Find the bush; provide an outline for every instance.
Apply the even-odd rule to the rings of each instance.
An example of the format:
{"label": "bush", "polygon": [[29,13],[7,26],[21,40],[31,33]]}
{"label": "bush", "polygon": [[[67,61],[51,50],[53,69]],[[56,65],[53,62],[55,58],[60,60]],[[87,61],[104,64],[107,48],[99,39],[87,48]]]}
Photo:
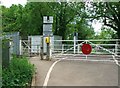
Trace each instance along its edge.
{"label": "bush", "polygon": [[28,59],[25,57],[19,58],[13,57],[8,68],[4,68],[2,72],[2,78],[3,76],[2,81],[3,82],[2,85],[4,86],[8,86],[6,87],[11,86],[19,86],[20,87],[21,85],[22,88],[28,86],[28,84],[29,84],[34,73],[34,66],[33,65],[29,63]]}

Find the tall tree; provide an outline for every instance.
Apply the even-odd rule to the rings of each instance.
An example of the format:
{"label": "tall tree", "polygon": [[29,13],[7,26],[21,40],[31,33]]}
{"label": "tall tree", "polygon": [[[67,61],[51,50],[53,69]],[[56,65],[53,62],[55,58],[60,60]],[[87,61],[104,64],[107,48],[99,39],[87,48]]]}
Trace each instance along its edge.
{"label": "tall tree", "polygon": [[[3,30],[6,31],[19,31],[21,35],[23,38],[27,38],[28,35],[35,35],[42,34],[43,26],[43,16],[52,16],[54,17],[53,30],[54,34],[62,36],[63,39],[67,39],[69,36],[69,34],[73,34],[73,33],[75,30],[74,25],[76,25],[79,30],[80,34],[80,39],[86,38],[85,37],[85,35],[86,35],[84,31],[88,30],[89,31],[87,26],[86,24],[86,20],[85,22],[81,21],[78,20],[82,18],[85,16],[86,16],[85,9],[85,4],[82,2],[78,3],[72,2],[39,2],[41,3],[32,2],[25,4],[25,7],[23,7],[20,5],[14,5],[9,8],[7,8],[3,7]],[[83,26],[81,29],[79,25],[84,25],[84,29]],[[71,24],[75,22],[76,22],[77,19],[77,24]],[[84,36],[82,36],[83,34]],[[70,25],[72,26],[69,26]],[[73,28],[70,28],[71,27]]]}
{"label": "tall tree", "polygon": [[120,2],[99,2],[95,3],[91,3],[91,8],[87,10],[91,13],[88,13],[89,17],[90,18],[94,19],[98,19],[102,21],[104,24],[104,25],[109,27],[115,30],[116,32],[117,30],[117,36],[119,40],[120,38]]}
{"label": "tall tree", "polygon": [[68,30],[67,25],[72,21],[73,21],[76,15],[75,8],[75,3],[60,2],[54,2],[56,3],[52,3],[52,4],[48,6],[53,10],[55,20],[53,21],[55,22],[54,27],[54,33],[55,35],[59,35],[62,36],[63,39],[66,39],[66,33],[67,35],[66,31]]}
{"label": "tall tree", "polygon": [[51,12],[47,5],[45,4],[47,3],[26,3],[28,4],[24,7],[21,6],[23,5],[13,5],[9,8],[7,8],[3,6],[2,8],[3,12],[2,10],[3,14],[2,12],[3,18],[3,31],[8,32],[10,32],[19,31],[21,36],[24,38],[27,38],[28,35],[42,34],[43,26],[43,20],[42,20],[44,15],[51,15],[50,12]]}
{"label": "tall tree", "polygon": [[68,34],[66,32],[67,28],[67,24],[73,20],[75,16],[74,12],[71,11],[71,8],[68,3],[64,2],[61,2],[60,7],[60,14],[58,15],[59,19],[59,30],[58,31],[59,35],[63,37],[64,40],[66,37],[65,35]]}

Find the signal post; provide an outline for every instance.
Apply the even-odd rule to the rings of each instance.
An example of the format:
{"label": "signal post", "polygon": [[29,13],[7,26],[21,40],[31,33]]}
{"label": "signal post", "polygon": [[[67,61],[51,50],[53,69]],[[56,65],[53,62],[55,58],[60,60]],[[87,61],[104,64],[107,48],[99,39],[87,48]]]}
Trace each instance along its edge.
{"label": "signal post", "polygon": [[52,51],[51,50],[51,44],[50,40],[51,42],[51,37],[53,37],[52,27],[53,21],[53,17],[51,16],[44,16],[43,19],[43,40],[42,38],[43,42],[42,40],[43,46],[42,44],[43,48],[43,53],[47,55],[45,59],[48,60],[52,59],[51,58]]}
{"label": "signal post", "polygon": [[46,55],[47,53],[46,60],[50,60],[50,37],[47,37],[46,36],[45,41],[47,45],[47,50]]}

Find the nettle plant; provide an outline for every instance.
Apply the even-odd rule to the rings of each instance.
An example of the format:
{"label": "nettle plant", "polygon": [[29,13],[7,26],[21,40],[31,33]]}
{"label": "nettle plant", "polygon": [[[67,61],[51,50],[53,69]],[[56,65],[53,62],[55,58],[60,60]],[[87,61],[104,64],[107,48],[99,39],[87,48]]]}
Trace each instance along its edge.
{"label": "nettle plant", "polygon": [[26,57],[21,57],[19,58],[14,56],[12,59],[8,68],[3,69],[2,76],[3,77],[2,81],[3,81],[2,85],[5,86],[20,86],[25,87],[29,85],[31,81],[33,75],[35,71],[34,70],[34,65],[30,64],[30,63]]}

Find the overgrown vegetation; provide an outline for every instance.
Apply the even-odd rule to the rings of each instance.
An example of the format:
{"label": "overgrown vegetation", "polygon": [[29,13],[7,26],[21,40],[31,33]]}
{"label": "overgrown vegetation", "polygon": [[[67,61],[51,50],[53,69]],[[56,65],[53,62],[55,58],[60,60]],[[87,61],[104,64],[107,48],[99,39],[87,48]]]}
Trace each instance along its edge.
{"label": "overgrown vegetation", "polygon": [[18,86],[23,88],[27,88],[25,87],[29,86],[30,83],[33,75],[34,73],[34,65],[30,64],[30,63],[26,57],[24,57],[18,58],[14,56],[11,60],[10,63],[9,67],[7,68],[3,68],[2,73],[2,85],[4,88],[8,87],[7,88],[10,86],[11,88],[11,86],[15,87]]}

